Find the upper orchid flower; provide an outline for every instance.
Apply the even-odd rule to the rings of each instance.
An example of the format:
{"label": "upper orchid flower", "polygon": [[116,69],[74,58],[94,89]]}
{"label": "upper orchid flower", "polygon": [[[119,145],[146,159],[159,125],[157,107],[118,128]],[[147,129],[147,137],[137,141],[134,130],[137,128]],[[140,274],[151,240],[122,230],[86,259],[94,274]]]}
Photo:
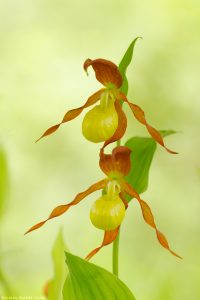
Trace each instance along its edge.
{"label": "upper orchid flower", "polygon": [[86,259],[89,259],[99,251],[103,247],[113,242],[116,238],[121,224],[125,216],[125,211],[128,207],[128,203],[125,198],[126,195],[129,195],[136,199],[139,203],[142,211],[143,217],[146,223],[155,229],[158,240],[160,244],[174,255],[178,257],[181,257],[171,250],[165,236],[157,229],[152,212],[148,204],[140,198],[139,194],[134,190],[132,186],[125,181],[125,176],[129,173],[131,166],[130,156],[131,150],[127,147],[123,146],[119,146],[113,149],[112,154],[105,154],[102,149],[100,153],[100,159],[99,164],[102,171],[106,174],[106,178],[94,184],[84,191],[76,195],[73,201],[67,204],[60,205],[53,210],[48,218],[30,228],[26,233],[30,232],[39,228],[45,224],[49,220],[63,214],[72,206],[77,204],[90,194],[98,190],[104,190],[104,195],[95,201],[90,212],[90,219],[94,226],[104,230],[104,238],[102,244],[87,255]]}
{"label": "upper orchid flower", "polygon": [[90,66],[94,69],[97,80],[105,86],[88,98],[85,104],[79,108],[73,109],[67,112],[60,123],[53,126],[46,130],[42,136],[37,141],[44,137],[49,135],[56,131],[60,126],[60,125],[69,121],[75,118],[86,108],[94,104],[100,100],[100,104],[96,106],[85,115],[82,125],[82,131],[84,136],[89,140],[96,143],[104,141],[103,148],[109,144],[120,139],[125,133],[127,125],[127,120],[120,103],[121,101],[127,103],[131,109],[136,119],[145,126],[152,137],[156,141],[170,153],[176,154],[177,153],[167,148],[160,133],[147,122],[146,120],[144,111],[137,105],[130,102],[120,90],[123,80],[118,68],[113,62],[103,59],[94,59],[96,60],[87,59],[84,64],[84,70],[87,72],[88,67]]}

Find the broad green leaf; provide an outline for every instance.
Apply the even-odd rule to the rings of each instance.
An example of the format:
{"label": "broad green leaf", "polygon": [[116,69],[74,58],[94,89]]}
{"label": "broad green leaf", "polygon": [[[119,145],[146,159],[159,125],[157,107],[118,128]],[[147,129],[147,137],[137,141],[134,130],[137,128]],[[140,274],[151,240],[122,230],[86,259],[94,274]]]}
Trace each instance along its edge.
{"label": "broad green leaf", "polygon": [[[148,186],[149,172],[150,168],[155,152],[157,145],[157,143],[151,138],[135,137],[130,138],[125,144],[125,146],[129,147],[132,151],[131,156],[131,169],[129,173],[126,177],[126,181],[131,184],[134,189],[140,194],[146,191]],[[175,131],[171,130],[162,130],[164,131],[160,131],[161,135],[164,137],[176,133]],[[131,197],[127,196],[127,200],[129,200],[130,202]]]}
{"label": "broad green leaf", "polygon": [[121,92],[123,92],[126,96],[128,92],[128,81],[126,76],[126,72],[128,67],[131,62],[133,54],[134,47],[136,42],[140,37],[136,37],[132,42],[125,53],[118,67],[123,79],[123,83],[121,89],[120,87]]}
{"label": "broad green leaf", "polygon": [[[131,184],[136,191],[140,194],[147,190],[148,185],[149,171],[153,158],[156,148],[156,142],[151,138],[132,137],[134,138],[132,138],[126,142],[125,146],[129,147],[132,151],[131,156],[131,170],[126,178],[126,181]],[[128,196],[128,200],[132,199]]]}
{"label": "broad green leaf", "polygon": [[63,300],[136,300],[132,293],[125,284],[114,275],[102,268],[98,266],[71,254],[66,252],[66,261],[69,271],[69,275],[66,280],[64,285],[63,292]]}
{"label": "broad green leaf", "polygon": [[65,263],[64,264],[65,256],[64,251],[68,249],[66,247],[64,242],[62,230],[60,230],[55,241],[52,251],[52,256],[54,268],[54,276],[53,278],[48,284],[47,292],[49,300],[62,300],[62,290],[65,279],[68,272]]}
{"label": "broad green leaf", "polygon": [[5,154],[3,150],[0,150],[0,218],[3,212],[5,199],[5,198],[8,185],[8,174],[7,163]]}

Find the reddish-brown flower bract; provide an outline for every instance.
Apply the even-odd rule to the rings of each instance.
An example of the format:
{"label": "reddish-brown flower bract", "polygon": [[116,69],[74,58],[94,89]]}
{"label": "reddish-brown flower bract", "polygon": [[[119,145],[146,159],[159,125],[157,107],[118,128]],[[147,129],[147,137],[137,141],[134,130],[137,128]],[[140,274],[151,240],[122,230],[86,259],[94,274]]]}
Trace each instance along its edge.
{"label": "reddish-brown flower bract", "polygon": [[112,84],[117,88],[121,87],[122,83],[122,77],[119,71],[117,66],[112,62],[108,60],[102,59],[94,59],[96,60],[87,59],[84,64],[83,66],[85,71],[87,72],[88,67],[91,65],[95,72],[96,79],[105,86]]}
{"label": "reddish-brown flower bract", "polygon": [[128,175],[129,171],[130,171],[131,165],[130,157],[131,151],[128,147],[122,146],[118,146],[113,149],[112,154],[105,154],[102,150],[100,153],[100,159],[99,163],[100,167],[104,173],[108,176],[115,174],[120,177],[124,177],[124,176]]}

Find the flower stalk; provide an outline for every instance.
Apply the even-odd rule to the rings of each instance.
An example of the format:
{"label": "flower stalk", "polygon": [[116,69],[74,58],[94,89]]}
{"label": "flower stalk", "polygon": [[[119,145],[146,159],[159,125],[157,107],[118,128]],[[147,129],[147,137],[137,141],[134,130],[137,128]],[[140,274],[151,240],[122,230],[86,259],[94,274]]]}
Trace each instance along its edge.
{"label": "flower stalk", "polygon": [[119,272],[119,248],[120,234],[120,230],[119,228],[118,234],[116,238],[113,243],[112,256],[112,270],[113,274],[117,276],[118,278]]}
{"label": "flower stalk", "polygon": [[[119,250],[120,234],[120,227],[118,233],[118,234],[116,238],[113,242],[112,255],[112,270],[113,274],[117,276],[118,278],[119,274]],[[117,140],[119,141],[116,141],[116,145],[117,147],[121,145],[121,140]]]}

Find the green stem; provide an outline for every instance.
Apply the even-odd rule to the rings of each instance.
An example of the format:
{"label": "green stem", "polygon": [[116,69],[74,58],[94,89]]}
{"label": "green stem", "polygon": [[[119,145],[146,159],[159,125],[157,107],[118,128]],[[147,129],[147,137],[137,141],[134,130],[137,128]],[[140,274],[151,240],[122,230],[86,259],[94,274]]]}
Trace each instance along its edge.
{"label": "green stem", "polygon": [[[113,274],[117,276],[118,276],[119,270],[119,244],[120,234],[120,230],[119,228],[118,234],[116,238],[113,243],[112,256],[112,266]],[[121,145],[121,141],[119,139],[116,143],[118,147],[119,146]]]}
{"label": "green stem", "polygon": [[113,274],[117,276],[118,276],[119,270],[119,246],[120,232],[120,228],[117,236],[114,242],[113,243],[112,261]]}
{"label": "green stem", "polygon": [[120,146],[121,145],[121,141],[119,139],[116,143],[117,146]]}

